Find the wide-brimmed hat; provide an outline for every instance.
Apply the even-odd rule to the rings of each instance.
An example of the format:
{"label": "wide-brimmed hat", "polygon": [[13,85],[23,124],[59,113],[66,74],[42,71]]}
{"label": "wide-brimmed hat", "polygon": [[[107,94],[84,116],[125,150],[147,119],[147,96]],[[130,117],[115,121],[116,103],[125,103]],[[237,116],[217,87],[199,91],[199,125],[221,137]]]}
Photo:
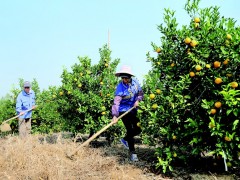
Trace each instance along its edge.
{"label": "wide-brimmed hat", "polygon": [[119,77],[123,77],[120,75],[127,76],[125,75],[135,76],[133,74],[130,66],[125,65],[121,67],[120,71],[119,71],[114,74]]}

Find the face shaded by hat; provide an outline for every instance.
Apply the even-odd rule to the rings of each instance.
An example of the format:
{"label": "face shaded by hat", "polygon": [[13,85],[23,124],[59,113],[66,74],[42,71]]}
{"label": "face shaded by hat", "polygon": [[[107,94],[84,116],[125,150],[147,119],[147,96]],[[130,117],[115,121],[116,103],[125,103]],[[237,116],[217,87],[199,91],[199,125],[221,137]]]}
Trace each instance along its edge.
{"label": "face shaded by hat", "polygon": [[131,70],[131,68],[132,67],[128,66],[125,65],[121,67],[120,71],[119,71],[114,74],[118,77],[124,77],[131,78],[131,76],[134,76]]}
{"label": "face shaded by hat", "polygon": [[124,73],[120,73],[118,76],[122,78],[126,78],[130,79],[131,77],[131,75],[129,74]]}

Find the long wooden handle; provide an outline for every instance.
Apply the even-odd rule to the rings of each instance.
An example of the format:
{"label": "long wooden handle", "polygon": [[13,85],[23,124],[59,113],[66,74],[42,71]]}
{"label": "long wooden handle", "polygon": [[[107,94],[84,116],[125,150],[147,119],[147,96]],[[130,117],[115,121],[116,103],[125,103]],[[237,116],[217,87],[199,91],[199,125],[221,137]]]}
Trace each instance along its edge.
{"label": "long wooden handle", "polygon": [[[87,145],[94,139],[103,132],[115,123],[113,121],[107,125],[103,128],[93,135],[87,140],[83,143],[79,145],[75,151],[69,155],[67,155],[67,157],[72,158],[72,156],[76,154],[82,147]],[[117,121],[121,119],[121,118],[127,114],[136,107],[133,107],[131,108],[127,111],[121,115],[117,118]]]}
{"label": "long wooden handle", "polygon": [[[2,122],[2,124],[3,124],[11,120],[19,117],[20,115],[20,114],[13,117]],[[32,108],[29,109],[25,111],[24,110],[24,114],[27,112],[32,110]]]}

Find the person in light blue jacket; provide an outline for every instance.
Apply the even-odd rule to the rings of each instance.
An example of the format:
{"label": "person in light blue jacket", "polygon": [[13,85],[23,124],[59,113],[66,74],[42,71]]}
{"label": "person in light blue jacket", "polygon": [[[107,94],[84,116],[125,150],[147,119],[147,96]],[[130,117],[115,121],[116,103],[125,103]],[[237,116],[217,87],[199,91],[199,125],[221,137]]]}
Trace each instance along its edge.
{"label": "person in light blue jacket", "polygon": [[18,128],[19,132],[19,136],[22,138],[27,137],[31,132],[31,124],[32,110],[36,108],[35,101],[35,94],[33,90],[31,89],[31,85],[29,81],[25,81],[23,86],[23,90],[19,93],[18,98],[17,96],[16,109],[17,115],[19,115],[18,122],[19,127]]}
{"label": "person in light blue jacket", "polygon": [[117,86],[115,93],[114,101],[112,107],[112,114],[113,118],[112,120],[115,124],[117,121],[117,117],[124,113],[133,107],[135,107],[134,109],[129,112],[129,113],[122,117],[122,120],[124,124],[127,131],[126,136],[119,141],[124,145],[125,148],[129,149],[130,156],[130,160],[133,161],[138,161],[138,159],[137,155],[135,151],[134,142],[134,136],[135,136],[141,133],[141,129],[139,125],[139,120],[137,116],[137,109],[139,102],[143,100],[143,92],[141,87],[137,79],[133,77],[133,75],[129,66],[123,66],[120,71],[115,74],[117,77],[121,77],[122,80]]}

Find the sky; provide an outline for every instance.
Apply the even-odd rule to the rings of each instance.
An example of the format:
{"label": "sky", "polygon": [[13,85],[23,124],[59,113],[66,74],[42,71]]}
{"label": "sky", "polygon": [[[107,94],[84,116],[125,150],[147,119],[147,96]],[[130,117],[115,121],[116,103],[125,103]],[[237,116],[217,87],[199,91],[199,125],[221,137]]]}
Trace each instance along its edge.
{"label": "sky", "polygon": [[[146,61],[146,52],[154,53],[150,42],[160,45],[161,33],[157,30],[157,26],[163,23],[163,18],[164,8],[169,8],[176,11],[176,16],[177,20],[180,25],[189,25],[190,18],[184,8],[186,0],[123,0],[119,1],[109,0],[87,0],[89,1],[78,0],[0,0],[0,97],[6,96],[14,86],[18,87],[19,77],[25,80],[32,81],[35,77],[38,82],[41,90],[46,89],[50,86],[61,85],[61,80],[60,76],[65,66],[70,72],[72,65],[78,62],[77,56],[83,57],[87,56],[92,59],[92,64],[97,64],[100,58],[99,49],[108,43],[108,31],[110,35],[109,39],[112,59],[120,58],[120,62],[117,68],[119,70],[122,65],[129,65],[137,78],[142,82],[144,76],[151,68],[151,64]],[[200,7],[219,6],[221,15],[235,19],[239,25],[239,14],[240,0],[201,0]]]}

